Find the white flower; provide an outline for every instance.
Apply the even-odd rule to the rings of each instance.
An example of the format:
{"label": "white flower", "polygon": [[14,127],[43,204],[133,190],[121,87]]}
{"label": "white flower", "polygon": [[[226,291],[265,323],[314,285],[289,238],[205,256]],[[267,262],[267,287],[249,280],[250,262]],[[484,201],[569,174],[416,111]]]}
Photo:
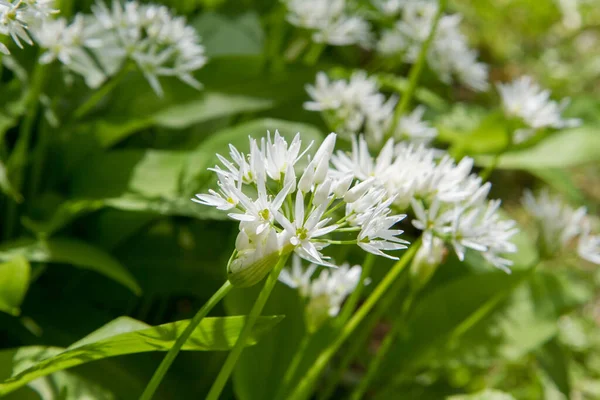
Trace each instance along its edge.
{"label": "white flower", "polygon": [[[478,251],[495,266],[505,270],[510,263],[501,254],[517,251],[515,246],[509,239],[517,232],[514,221],[503,219],[499,213],[500,201],[487,201],[490,186],[489,182],[484,184],[478,176],[471,173],[474,161],[465,156],[457,165],[452,158],[434,149],[400,143],[396,145],[391,140],[387,142],[376,159],[371,156],[365,139],[361,137],[353,141],[352,153],[337,152],[332,161],[338,174],[352,174],[358,179],[371,186],[371,195],[381,188],[385,189],[386,199],[376,199],[384,204],[393,205],[396,210],[405,211],[411,210],[415,217],[411,222],[415,227],[423,232],[423,247],[431,249],[437,237],[452,245],[460,259],[464,258],[466,248]],[[361,221],[358,209],[356,219],[363,222],[363,231],[371,226],[369,221],[379,220],[365,212],[367,216]],[[402,242],[386,239],[385,247],[398,245]],[[383,222],[387,218],[382,218],[379,226],[385,231],[386,226]],[[355,204],[350,204],[346,208],[354,208]]]}
{"label": "white flower", "polygon": [[[318,73],[315,86],[307,85],[306,89],[312,100],[304,103],[304,109],[321,112],[325,120],[331,128],[347,136],[353,137],[357,132],[364,132],[370,144],[379,145],[390,130],[394,117],[394,110],[398,100],[394,95],[386,99],[385,95],[379,92],[379,85],[374,77],[368,77],[364,71],[355,71],[348,81],[342,79],[330,81],[323,71]],[[395,139],[404,139],[417,143],[430,143],[437,135],[437,130],[421,119],[425,111],[423,106],[417,106],[413,112],[400,118],[394,133]]]}
{"label": "white flower", "polygon": [[[460,31],[459,26],[462,19],[458,14],[441,16],[432,41],[427,52],[427,61],[430,68],[437,73],[440,79],[449,84],[455,76],[460,82],[474,90],[483,91],[488,88],[487,75],[488,75],[487,66],[477,61],[477,52],[469,47],[466,38]],[[378,51],[384,56],[397,57],[400,53],[406,62],[414,63],[417,59],[421,49],[431,30],[438,7],[436,3],[422,0],[408,0],[402,7],[402,16],[392,29],[384,32],[377,46]]]}
{"label": "white flower", "polygon": [[302,258],[295,256],[292,259],[292,266],[291,271],[286,268],[282,270],[278,278],[283,283],[289,287],[294,289],[298,289],[299,293],[302,297],[306,297],[310,295],[311,283],[311,277],[317,268],[317,264],[310,264],[306,271],[302,267]]}
{"label": "white flower", "polygon": [[599,236],[591,234],[591,223],[585,207],[574,208],[565,203],[559,196],[551,195],[547,190],[543,190],[536,196],[530,191],[525,192],[522,201],[524,207],[537,223],[539,230],[538,243],[543,254],[548,257],[569,249],[576,243],[579,256],[591,262],[599,264],[598,252]]}
{"label": "white flower", "polygon": [[523,76],[510,83],[504,84],[498,84],[497,87],[501,97],[504,110],[508,116],[520,118],[527,127],[532,129],[521,129],[515,132],[515,142],[521,142],[532,136],[537,129],[550,128],[559,129],[577,126],[582,122],[578,119],[563,119],[561,114],[568,105],[570,100],[566,98],[559,102],[554,101],[550,99],[551,91],[543,89],[533,81],[531,77],[527,76]]}
{"label": "white flower", "polygon": [[[57,11],[51,8],[52,1],[48,0],[0,0],[0,34],[5,35],[10,35],[16,44],[22,49],[21,41],[33,46],[33,42],[27,31],[42,24],[49,16]],[[9,54],[9,52],[5,45],[0,43],[0,53]]]}
{"label": "white flower", "polygon": [[426,109],[422,106],[418,106],[410,114],[402,116],[399,120],[394,137],[398,139],[407,139],[414,143],[420,143],[427,144],[437,137],[438,133],[436,128],[430,126],[428,122],[421,120]]}
{"label": "white flower", "polygon": [[286,5],[288,10],[287,19],[293,25],[313,31],[312,39],[316,42],[329,44],[339,46],[358,44],[365,46],[369,45],[371,35],[370,31],[370,27],[367,21],[361,17],[347,14],[346,9],[346,0],[286,0]]}
{"label": "white flower", "polygon": [[[209,190],[208,194],[198,194],[192,201],[227,211],[230,218],[239,222],[239,232],[236,242],[236,249],[228,267],[231,282],[239,286],[252,285],[261,280],[276,263],[279,257],[293,253],[315,264],[333,266],[323,251],[328,245],[357,245],[378,255],[385,255],[382,250],[397,250],[405,247],[405,242],[397,237],[403,232],[392,228],[403,216],[392,215],[390,208],[391,200],[385,200],[385,192],[381,189],[372,189],[367,182],[355,182],[352,175],[333,173],[330,164],[336,141],[336,133],[328,135],[310,160],[296,183],[295,166],[304,156],[300,137],[297,133],[290,145],[277,131],[273,138],[269,135],[259,141],[250,138],[250,154],[246,155],[230,144],[230,158],[216,155],[222,165],[209,168],[217,174],[219,191]],[[350,240],[338,240],[331,237],[339,232],[345,236],[354,235]]]}
{"label": "white flower", "polygon": [[387,17],[396,17],[400,12],[404,6],[409,0],[373,0],[372,2],[383,15]]}

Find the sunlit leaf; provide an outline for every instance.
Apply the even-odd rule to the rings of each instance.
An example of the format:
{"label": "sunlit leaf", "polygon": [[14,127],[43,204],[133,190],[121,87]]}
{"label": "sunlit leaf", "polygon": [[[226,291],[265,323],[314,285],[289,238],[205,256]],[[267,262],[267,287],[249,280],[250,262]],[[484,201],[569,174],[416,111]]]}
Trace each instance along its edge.
{"label": "sunlit leaf", "polygon": [[[12,375],[0,383],[0,396],[17,389],[34,379],[62,370],[89,362],[120,355],[156,351],[168,351],[188,324],[189,320],[174,322],[153,327],[139,321],[126,317],[121,317],[111,322],[65,349],[36,346],[0,351],[0,357],[12,357],[13,363]],[[196,329],[182,349],[190,351],[217,351],[228,350],[233,347],[246,321],[245,315],[235,317],[225,317],[205,318]],[[252,345],[258,342],[259,337],[276,325],[284,317],[280,316],[259,317],[247,344]]]}
{"label": "sunlit leaf", "polygon": [[0,311],[15,315],[20,314],[20,307],[29,286],[31,268],[26,258],[22,256],[15,256],[7,261],[0,263]]}

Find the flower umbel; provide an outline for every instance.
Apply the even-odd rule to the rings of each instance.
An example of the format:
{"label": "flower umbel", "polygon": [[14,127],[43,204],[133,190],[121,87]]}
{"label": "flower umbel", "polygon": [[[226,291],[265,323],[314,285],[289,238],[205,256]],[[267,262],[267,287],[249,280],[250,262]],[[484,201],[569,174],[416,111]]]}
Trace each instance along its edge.
{"label": "flower umbel", "polygon": [[230,145],[230,159],[217,155],[222,165],[211,169],[217,174],[219,190],[197,195],[193,201],[229,211],[229,217],[239,222],[239,232],[234,253],[228,267],[230,279],[236,285],[247,286],[257,283],[265,276],[281,256],[292,252],[311,263],[327,266],[334,266],[322,250],[330,245],[357,245],[368,252],[394,258],[383,251],[405,249],[407,242],[397,237],[403,232],[392,227],[405,216],[391,214],[390,201],[385,199],[385,191],[363,182],[354,182],[352,176],[332,173],[330,162],[337,137],[333,132],[323,142],[309,162],[298,180],[294,165],[304,157],[300,135],[296,135],[290,144],[276,131],[273,137],[269,134],[259,141],[250,138],[250,153],[246,155]]}
{"label": "flower umbel", "polygon": [[536,196],[530,191],[525,191],[522,202],[523,206],[527,210],[537,223],[539,230],[538,244],[545,257],[551,257],[574,248],[580,257],[593,263],[600,264],[600,235],[592,235],[592,222],[587,214],[587,210],[583,206],[575,209],[563,201],[559,196],[550,194],[548,190],[543,190]]}
{"label": "flower umbel", "polygon": [[[5,35],[10,35],[16,44],[21,48],[23,47],[21,41],[33,46],[33,42],[29,34],[30,29],[38,26],[48,19],[50,15],[56,12],[52,7],[53,0],[0,0],[0,34]],[[9,50],[4,44],[0,43],[0,52],[6,54],[10,54]]]}

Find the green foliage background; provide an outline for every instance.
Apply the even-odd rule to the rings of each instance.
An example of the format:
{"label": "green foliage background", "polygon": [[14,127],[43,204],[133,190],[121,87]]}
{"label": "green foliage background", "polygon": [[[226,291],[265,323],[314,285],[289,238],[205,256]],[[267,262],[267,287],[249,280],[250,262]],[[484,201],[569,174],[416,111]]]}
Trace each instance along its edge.
{"label": "green foliage background", "polygon": [[[67,88],[60,79],[49,79],[44,92],[52,97],[51,107],[61,123],[55,130],[40,116],[35,121],[35,139],[50,141],[46,152],[28,147],[22,160],[7,156],[18,140],[29,88],[5,69],[0,76],[0,178],[2,210],[18,199],[18,224],[10,231],[1,216],[4,237],[0,246],[0,380],[0,396],[18,386],[6,399],[132,399],[138,397],[181,325],[168,323],[189,318],[226,279],[225,266],[232,250],[237,228],[215,210],[192,203],[189,198],[214,186],[210,168],[229,143],[245,150],[248,134],[257,137],[276,129],[289,138],[299,131],[304,141],[321,140],[328,131],[318,114],[304,111],[305,89],[319,71],[334,68],[341,75],[368,65],[368,55],[356,48],[329,48],[314,66],[288,56],[295,30],[285,22],[281,3],[263,0],[164,0],[197,29],[211,61],[195,75],[205,88],[199,92],[173,80],[164,80],[165,96],[158,99],[138,72],[131,72],[86,118],[75,121],[70,113],[90,95],[81,82]],[[495,192],[524,230],[511,276],[483,266],[476,256],[462,263],[450,256],[418,299],[399,341],[387,357],[370,397],[376,399],[501,399],[501,391],[517,399],[600,399],[600,337],[597,296],[600,276],[596,270],[567,258],[536,266],[537,254],[528,219],[517,203],[523,188],[549,185],[577,205],[586,205],[593,215],[600,205],[600,52],[600,8],[598,2],[583,3],[583,26],[575,30],[564,28],[558,6],[550,0],[458,1],[450,1],[450,10],[463,13],[465,31],[491,68],[492,80],[505,80],[529,72],[560,96],[572,96],[569,115],[584,119],[583,127],[563,131],[502,156],[492,180]],[[278,285],[253,336],[258,343],[245,351],[223,398],[251,400],[272,399],[304,331],[300,300],[294,290]],[[486,108],[498,106],[493,94],[476,94],[442,84],[426,70],[415,97],[429,107],[429,116],[440,130],[439,147],[452,147],[474,157],[481,168],[489,164],[494,154],[505,146],[507,131]],[[187,350],[177,360],[157,394],[158,399],[199,398],[207,393],[229,349],[243,324],[241,317],[207,319]],[[404,299],[402,291],[388,314],[383,316],[333,395],[342,399],[360,378]],[[259,288],[236,289],[211,316],[247,315]],[[377,72],[385,88],[391,92],[406,87],[406,69]],[[300,370],[307,369],[331,334],[327,328],[319,331]],[[29,177],[20,195],[11,185],[14,168],[24,162]],[[13,54],[30,74],[34,69],[36,50],[29,48]],[[67,13],[90,9],[87,1],[63,2]],[[373,288],[390,263],[377,260]],[[66,347],[77,362],[53,358]],[[33,166],[42,157],[43,168],[36,183]],[[323,378],[325,383],[344,353],[343,349]],[[488,389],[476,398],[466,395]],[[58,66],[49,75],[60,77]]]}

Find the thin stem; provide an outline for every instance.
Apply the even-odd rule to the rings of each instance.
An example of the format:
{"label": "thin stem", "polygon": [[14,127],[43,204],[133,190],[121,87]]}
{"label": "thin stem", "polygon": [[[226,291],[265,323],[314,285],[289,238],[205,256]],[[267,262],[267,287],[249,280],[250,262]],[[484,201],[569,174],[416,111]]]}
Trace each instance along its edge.
{"label": "thin stem", "polygon": [[389,352],[391,347],[405,326],[411,306],[418,292],[413,290],[410,293],[403,303],[401,317],[394,321],[391,331],[387,333],[383,341],[377,351],[374,358],[369,365],[366,373],[361,380],[359,384],[355,389],[350,398],[350,400],[359,400],[363,397],[373,381],[385,359],[385,357]]}
{"label": "thin stem", "polygon": [[479,175],[482,181],[487,181],[492,173],[496,168],[502,155],[509,151],[512,147],[513,143],[512,135],[509,135],[508,143],[502,150],[495,154],[492,161]]}
{"label": "thin stem", "polygon": [[280,258],[278,262],[269,275],[258,297],[234,346],[227,358],[211,388],[206,399],[209,400],[217,400],[225,386],[243,350],[251,332],[267,301],[289,256],[289,254]]}
{"label": "thin stem", "polygon": [[140,400],[150,400],[153,396],[164,377],[183,346],[199,324],[215,305],[228,294],[232,287],[230,281],[226,281],[221,287],[202,307],[191,320],[189,324],[183,332],[177,339],[174,345],[168,352],[151,379],[140,398]]}
{"label": "thin stem", "polygon": [[75,120],[80,120],[85,116],[103,99],[111,92],[112,92],[121,81],[132,69],[132,64],[128,63],[123,66],[119,72],[108,80],[83,103],[74,111],[72,119]]}
{"label": "thin stem", "polygon": [[409,263],[420,246],[420,239],[406,251],[402,257],[392,268],[379,284],[361,307],[343,328],[330,346],[322,352],[303,379],[295,389],[288,397],[289,400],[297,400],[304,399],[308,397],[316,381],[335,353],[368,315],[377,303],[396,280],[400,274]]}
{"label": "thin stem", "polygon": [[315,65],[326,46],[324,43],[319,43],[313,42],[309,50],[305,55],[304,60],[305,63],[310,66]]}
{"label": "thin stem", "polygon": [[49,127],[47,123],[42,123],[40,127],[35,155],[33,158],[33,162],[31,168],[31,173],[29,185],[29,197],[34,198],[38,193],[41,182],[47,154],[48,146],[50,142]]}
{"label": "thin stem", "polygon": [[275,398],[276,399],[285,399],[283,397],[288,390],[291,383],[298,370],[298,368],[305,354],[311,339],[313,336],[313,332],[306,332],[300,344],[297,349],[291,362],[287,369],[282,382]]}
{"label": "thin stem", "polygon": [[359,300],[365,287],[365,280],[369,278],[374,265],[375,255],[371,253],[367,253],[363,262],[363,264],[360,278],[357,286],[345,303],[339,316],[336,322],[343,326],[349,319],[356,308]]}
{"label": "thin stem", "polygon": [[369,365],[367,372],[351,395],[349,400],[360,400],[364,396],[385,358],[396,339],[401,331],[403,325],[399,323],[394,323],[392,330],[386,335],[377,352],[373,360]]}
{"label": "thin stem", "polygon": [[417,84],[426,60],[427,52],[433,40],[440,20],[446,7],[447,0],[439,0],[438,9],[433,21],[431,29],[427,38],[421,48],[416,61],[410,69],[408,86],[395,110],[390,130],[386,135],[388,138],[393,136],[396,130],[400,118],[407,110],[413,95],[417,87]]}
{"label": "thin stem", "polygon": [[[14,168],[13,183],[14,188],[17,193],[22,193],[24,177],[24,170],[27,163],[27,157],[34,127],[39,108],[39,98],[43,90],[47,79],[49,67],[47,64],[41,64],[37,63],[34,70],[25,102],[27,112],[19,130],[19,135],[14,149],[9,159],[9,168]],[[5,221],[4,239],[12,237],[16,228],[18,207],[16,202],[8,200]]]}

